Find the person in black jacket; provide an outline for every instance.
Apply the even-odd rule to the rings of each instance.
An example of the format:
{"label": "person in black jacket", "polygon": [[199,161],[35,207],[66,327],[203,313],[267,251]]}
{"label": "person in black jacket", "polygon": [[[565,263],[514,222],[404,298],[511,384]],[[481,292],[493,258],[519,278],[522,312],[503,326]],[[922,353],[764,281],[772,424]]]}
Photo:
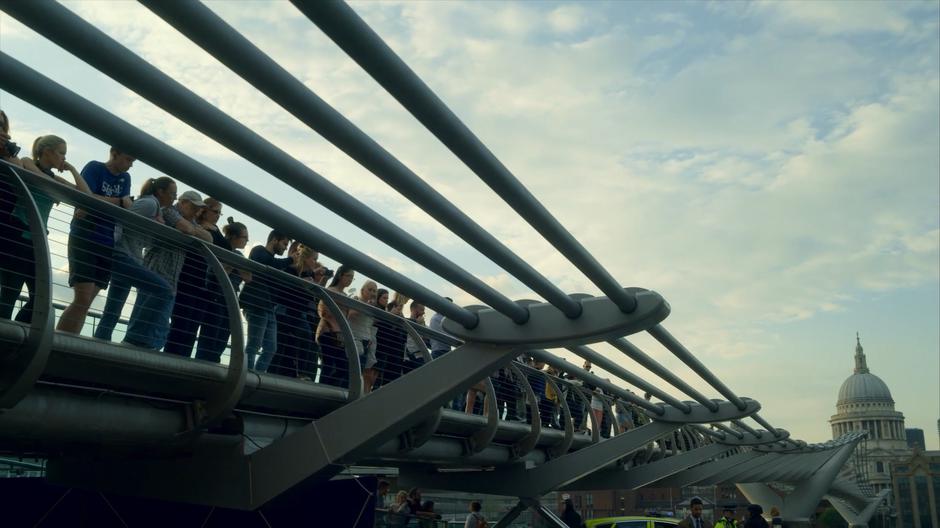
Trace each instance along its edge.
{"label": "person in black jacket", "polygon": [[[275,313],[276,304],[271,296],[272,289],[276,288],[275,283],[267,277],[255,276],[252,281],[246,284],[242,291],[239,299],[248,324],[247,338],[245,350],[249,368],[264,372],[270,362],[277,347],[277,327]],[[276,230],[271,230],[265,246],[254,246],[249,255],[249,259],[276,269],[282,269],[291,263],[288,259],[276,259],[274,255],[283,255],[291,241],[287,235]],[[263,353],[255,365],[255,358],[259,351]]]}
{"label": "person in black jacket", "polygon": [[749,517],[745,523],[743,528],[770,528],[767,522],[761,515],[763,511],[761,506],[757,504],[750,504],[747,508]]}
{"label": "person in black jacket", "polygon": [[564,498],[564,509],[561,516],[561,520],[570,528],[582,528],[583,524],[581,516],[574,508],[570,498]]}

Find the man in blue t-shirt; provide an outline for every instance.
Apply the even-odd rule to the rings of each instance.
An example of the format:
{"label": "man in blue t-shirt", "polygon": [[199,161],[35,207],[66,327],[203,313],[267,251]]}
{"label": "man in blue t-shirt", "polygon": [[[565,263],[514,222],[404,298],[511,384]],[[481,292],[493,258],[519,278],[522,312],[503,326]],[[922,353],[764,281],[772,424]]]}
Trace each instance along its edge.
{"label": "man in blue t-shirt", "polygon": [[[111,256],[114,243],[114,221],[107,215],[76,209],[71,225],[68,245],[69,283],[74,292],[73,302],[63,311],[56,330],[80,334],[91,303],[100,291],[107,288],[111,275]],[[108,162],[91,161],[83,169],[81,174],[94,196],[102,200],[121,207],[129,208],[131,204],[130,192],[131,178],[128,172],[136,159],[112,146]]]}

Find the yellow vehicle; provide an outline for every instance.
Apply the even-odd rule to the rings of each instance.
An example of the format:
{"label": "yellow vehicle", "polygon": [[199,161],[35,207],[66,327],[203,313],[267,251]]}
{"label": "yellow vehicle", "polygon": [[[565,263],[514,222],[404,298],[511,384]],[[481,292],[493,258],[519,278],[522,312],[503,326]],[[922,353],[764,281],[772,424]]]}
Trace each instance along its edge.
{"label": "yellow vehicle", "polygon": [[619,517],[609,517],[587,520],[585,523],[586,528],[673,528],[679,524],[680,519],[659,517],[637,516],[623,516]]}

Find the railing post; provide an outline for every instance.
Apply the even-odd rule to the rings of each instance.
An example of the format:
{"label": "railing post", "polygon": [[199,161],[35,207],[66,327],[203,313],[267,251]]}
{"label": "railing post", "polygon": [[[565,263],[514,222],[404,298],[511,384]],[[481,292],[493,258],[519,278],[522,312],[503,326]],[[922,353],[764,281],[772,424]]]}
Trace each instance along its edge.
{"label": "railing post", "polygon": [[523,374],[522,370],[514,364],[510,363],[510,368],[515,376],[523,386],[525,396],[526,404],[530,410],[530,433],[511,446],[512,451],[514,458],[519,458],[527,454],[534,449],[537,444],[542,429],[538,401],[527,377]]}
{"label": "railing post", "polygon": [[[442,408],[438,408],[435,412],[424,421],[413,428],[405,432],[400,435],[400,441],[401,451],[409,451],[421,446],[431,438],[439,426],[442,418]],[[408,335],[418,346],[418,354],[424,359],[425,364],[432,361],[432,356],[426,344],[423,339],[414,327],[406,320],[400,322]]]}
{"label": "railing post", "polygon": [[54,313],[52,305],[52,297],[51,260],[47,238],[46,227],[31,193],[24,182],[9,165],[4,163],[2,170],[15,185],[17,189],[19,201],[23,204],[28,216],[35,267],[33,312],[27,338],[23,347],[12,347],[3,359],[5,364],[0,373],[0,409],[12,408],[29,392],[44,370],[51,349],[54,326]]}
{"label": "railing post", "polygon": [[230,358],[225,381],[221,388],[208,394],[205,402],[199,407],[198,420],[194,430],[200,430],[220,422],[231,413],[241,397],[247,376],[247,361],[245,355],[245,344],[238,300],[235,291],[223,266],[210,248],[203,242],[198,242],[198,249],[207,262],[209,269],[216,277],[216,281],[221,289],[228,313],[228,317],[231,336]]}
{"label": "railing post", "polygon": [[361,368],[353,334],[348,321],[337,304],[327,292],[321,290],[320,297],[326,306],[333,314],[340,326],[340,330],[342,335],[348,363],[348,396],[347,401],[353,401],[359,399],[363,393],[363,381],[361,373]]}

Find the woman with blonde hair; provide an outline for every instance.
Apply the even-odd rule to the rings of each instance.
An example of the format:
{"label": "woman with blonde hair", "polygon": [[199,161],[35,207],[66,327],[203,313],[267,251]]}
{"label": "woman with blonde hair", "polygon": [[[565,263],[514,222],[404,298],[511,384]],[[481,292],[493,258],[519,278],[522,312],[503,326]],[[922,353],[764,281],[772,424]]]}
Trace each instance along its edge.
{"label": "woman with blonde hair", "polygon": [[[361,370],[363,378],[363,387],[364,393],[370,393],[377,377],[376,336],[375,318],[368,313],[351,309],[346,315],[355,340],[355,344],[359,357]],[[373,281],[369,280],[362,285],[359,296],[355,298],[365,304],[374,305],[377,297],[377,284]]]}
{"label": "woman with blonde hair", "polygon": [[[26,203],[18,197],[9,218],[9,224],[3,229],[4,243],[8,249],[0,277],[0,319],[10,319],[14,305],[24,284],[28,292],[28,301],[17,314],[16,321],[30,323],[32,319],[35,291],[35,264],[29,216]],[[31,170],[35,167],[40,174],[86,193],[90,192],[84,180],[75,168],[66,161],[67,146],[65,140],[55,135],[43,135],[34,141],[32,149],[32,159],[21,159],[19,166]],[[31,190],[32,198],[38,210],[43,224],[47,223],[54,201],[49,195],[37,190]],[[52,171],[72,173],[74,185]],[[8,137],[8,124],[3,113],[4,136]]]}

